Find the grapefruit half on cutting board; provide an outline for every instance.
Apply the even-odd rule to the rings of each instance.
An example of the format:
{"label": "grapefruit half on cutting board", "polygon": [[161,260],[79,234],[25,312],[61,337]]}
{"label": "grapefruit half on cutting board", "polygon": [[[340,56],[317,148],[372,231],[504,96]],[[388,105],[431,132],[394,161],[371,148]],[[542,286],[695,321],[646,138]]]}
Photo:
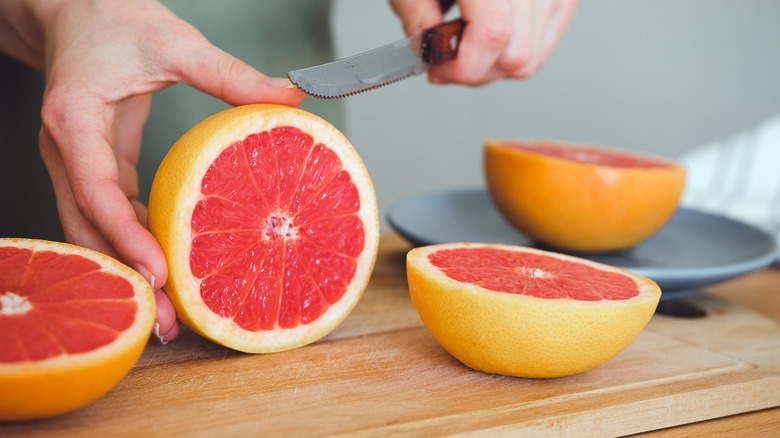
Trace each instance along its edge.
{"label": "grapefruit half on cutting board", "polygon": [[63,243],[25,239],[0,239],[0,420],[22,420],[49,417],[66,413],[83,407],[105,394],[127,374],[140,356],[147,343],[156,315],[154,294],[151,287],[140,274],[106,255],[80,247]]}
{"label": "grapefruit half on cutting board", "polygon": [[522,377],[559,377],[585,372],[606,362],[628,346],[639,334],[653,315],[661,295],[659,287],[651,280],[614,267],[567,255],[525,247],[498,244],[452,243],[415,248],[407,254],[407,274],[412,301],[425,325],[441,345],[456,358],[471,368],[487,372]]}

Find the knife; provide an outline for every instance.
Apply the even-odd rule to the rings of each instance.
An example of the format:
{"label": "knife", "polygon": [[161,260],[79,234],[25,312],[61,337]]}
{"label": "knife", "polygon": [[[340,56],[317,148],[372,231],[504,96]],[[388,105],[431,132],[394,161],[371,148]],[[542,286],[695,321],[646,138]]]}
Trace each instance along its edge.
{"label": "knife", "polygon": [[370,90],[413,76],[426,72],[430,66],[456,57],[461,35],[466,23],[460,18],[424,30],[404,39],[373,50],[329,63],[288,72],[288,77],[292,83],[309,95],[322,99],[342,98]]}

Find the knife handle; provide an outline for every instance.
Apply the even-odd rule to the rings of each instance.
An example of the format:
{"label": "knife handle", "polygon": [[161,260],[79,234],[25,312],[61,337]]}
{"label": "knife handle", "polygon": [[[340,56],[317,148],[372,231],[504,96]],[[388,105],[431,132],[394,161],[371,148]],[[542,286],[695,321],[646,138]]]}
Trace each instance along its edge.
{"label": "knife handle", "polygon": [[464,20],[460,18],[449,22],[446,22],[423,31],[422,38],[422,61],[428,64],[432,65],[436,63],[453,59],[456,57],[462,33],[466,24]]}

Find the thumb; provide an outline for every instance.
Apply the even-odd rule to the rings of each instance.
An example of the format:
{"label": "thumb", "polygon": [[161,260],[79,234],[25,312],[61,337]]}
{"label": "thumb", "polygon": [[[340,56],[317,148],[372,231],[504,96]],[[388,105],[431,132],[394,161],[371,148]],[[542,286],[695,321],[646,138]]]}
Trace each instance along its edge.
{"label": "thumb", "polygon": [[179,52],[178,61],[174,63],[176,67],[180,81],[198,90],[220,99],[233,106],[254,103],[274,103],[294,106],[298,106],[305,99],[305,94],[291,83],[287,78],[277,78],[266,76],[245,63],[209,43],[205,42],[197,47],[197,52],[193,51],[187,55],[186,51]]}

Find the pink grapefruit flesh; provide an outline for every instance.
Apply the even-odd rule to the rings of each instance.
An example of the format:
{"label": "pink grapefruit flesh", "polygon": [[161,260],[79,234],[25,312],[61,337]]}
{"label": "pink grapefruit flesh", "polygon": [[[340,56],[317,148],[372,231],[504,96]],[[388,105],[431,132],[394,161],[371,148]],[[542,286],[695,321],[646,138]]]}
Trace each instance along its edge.
{"label": "pink grapefruit flesh", "polygon": [[[581,263],[554,258],[539,254],[510,251],[489,247],[484,247],[469,250],[457,249],[443,250],[433,253],[429,257],[431,263],[455,281],[477,285],[489,290],[547,299],[564,298],[586,301],[615,300],[624,300],[637,296],[640,292],[635,282],[624,275],[598,269]],[[475,257],[480,260],[480,264],[474,265]]]}
{"label": "pink grapefruit flesh", "polygon": [[[201,280],[200,292],[204,302],[214,313],[231,318],[246,331],[270,330],[278,326],[289,328],[315,320],[343,295],[355,272],[357,258],[363,250],[363,224],[357,214],[360,208],[358,192],[348,173],[343,170],[339,157],[324,145],[315,144],[312,137],[293,127],[278,127],[249,137],[228,147],[215,161],[204,176],[201,190],[204,197],[196,206],[192,216],[193,237],[190,264],[193,276]],[[278,186],[281,190],[267,190]]]}
{"label": "pink grapefruit flesh", "polygon": [[113,342],[121,332],[129,328],[133,323],[137,309],[132,285],[125,278],[101,271],[101,267],[98,263],[75,254],[61,254],[51,251],[34,252],[30,249],[13,247],[0,247],[0,260],[4,265],[0,278],[0,315],[5,315],[0,320],[0,363],[8,363],[44,359],[66,354],[75,354],[93,350]]}

